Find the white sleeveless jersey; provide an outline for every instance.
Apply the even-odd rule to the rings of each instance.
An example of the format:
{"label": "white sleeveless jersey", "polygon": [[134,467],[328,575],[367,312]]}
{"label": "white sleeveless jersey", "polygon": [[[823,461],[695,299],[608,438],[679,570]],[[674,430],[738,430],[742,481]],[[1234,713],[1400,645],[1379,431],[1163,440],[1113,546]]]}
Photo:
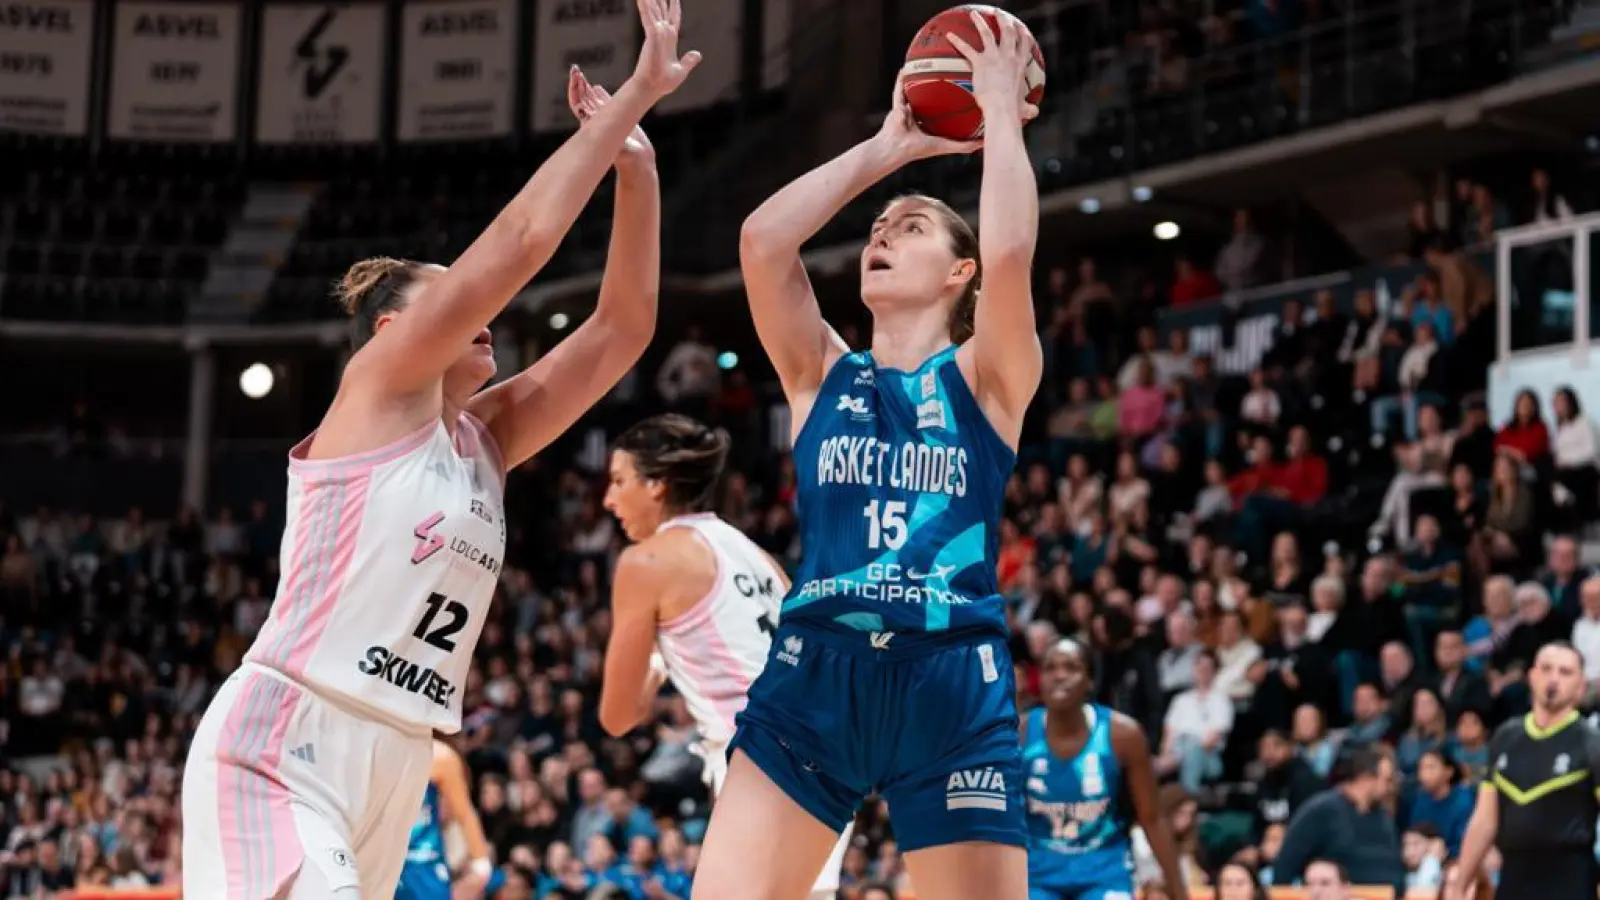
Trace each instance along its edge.
{"label": "white sleeveless jersey", "polygon": [[272,669],[333,702],[407,730],[454,732],[460,729],[462,697],[471,660],[500,574],[505,543],[503,468],[496,445],[481,422],[462,413],[453,438],[440,421],[372,453],[331,460],[305,460],[310,437],[290,452],[286,523],[280,552],[281,578],[269,617],[245,659]]}
{"label": "white sleeveless jersey", "polygon": [[723,745],[734,735],[734,718],[745,707],[750,686],[764,668],[785,590],[785,577],[767,555],[740,531],[711,513],[676,517],[660,527],[693,529],[712,551],[718,567],[709,593],[687,612],[658,626],[657,645],[668,675],[677,691],[682,694],[706,744]]}

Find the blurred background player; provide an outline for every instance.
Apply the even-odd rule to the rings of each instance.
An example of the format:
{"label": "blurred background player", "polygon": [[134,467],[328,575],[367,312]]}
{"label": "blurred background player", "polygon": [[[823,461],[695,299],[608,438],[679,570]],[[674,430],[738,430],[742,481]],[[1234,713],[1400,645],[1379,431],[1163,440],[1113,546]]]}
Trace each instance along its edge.
{"label": "blurred background player", "polygon": [[974,11],[981,49],[951,40],[972,64],[972,89],[986,122],[978,235],[944,203],[923,197],[901,198],[882,213],[860,258],[861,297],[874,318],[871,352],[853,353],[822,317],[799,251],[856,195],[914,160],[977,148],[925,135],[916,126],[899,85],[880,133],[783,188],[746,219],[741,241],[742,268],[755,324],[791,407],[803,560],[774,638],[773,652],[740,716],[728,778],[711,818],[694,885],[694,900],[789,900],[803,896],[867,793],[881,793],[920,900],[1023,900],[1027,894],[1027,858],[1014,678],[995,566],[1004,488],[1014,466],[1024,415],[1041,379],[1042,359],[1031,290],[1031,266],[1038,225],[1038,190],[1022,134],[1023,122],[1037,113],[1022,97],[1033,42],[1018,22],[1003,14],[997,33]]}
{"label": "blurred background player", "polygon": [[[186,896],[257,900],[393,895],[404,863],[406,842],[433,769],[432,734],[459,731],[463,689],[500,572],[505,543],[504,476],[563,432],[635,364],[653,333],[659,273],[659,189],[646,144],[636,128],[645,112],[682,82],[699,57],[677,55],[677,0],[639,0],[646,38],[635,73],[611,101],[592,96],[585,121],[449,269],[384,259],[357,263],[341,288],[356,348],[319,430],[291,451],[282,577],[269,617],[239,668],[214,696],[192,742],[183,784],[183,891]],[[619,154],[638,163],[620,166],[612,254],[627,264],[608,268],[595,317],[528,370],[484,391],[496,370],[488,324],[545,264]]]}
{"label": "blurred background player", "polygon": [[1459,881],[1446,885],[1447,900],[1461,900],[1466,885],[1475,882],[1490,846],[1499,849],[1503,862],[1495,892],[1496,900],[1550,900],[1555,897],[1592,898],[1600,888],[1600,870],[1595,857],[1595,825],[1600,812],[1600,733],[1581,718],[1577,707],[1586,692],[1583,657],[1570,643],[1550,642],[1538,651],[1529,675],[1533,709],[1525,716],[1502,723],[1489,742],[1489,776],[1480,787],[1477,804],[1462,843]]}
{"label": "blurred background player", "polygon": [[1117,900],[1134,895],[1130,811],[1135,815],[1160,866],[1167,895],[1174,900],[1186,900],[1187,894],[1173,840],[1159,806],[1148,742],[1141,727],[1131,719],[1104,706],[1087,702],[1094,682],[1087,650],[1075,640],[1064,638],[1047,651],[1040,668],[1040,689],[1045,705],[1029,711],[1022,730],[1029,831],[1029,900]]}
{"label": "blurred background player", "polygon": [[[405,863],[395,897],[400,900],[475,900],[492,893],[504,880],[494,867],[490,848],[472,800],[470,777],[463,759],[446,741],[435,739],[433,767],[421,810],[412,827]],[[452,881],[443,826],[447,816],[460,830],[468,860],[460,877]]]}
{"label": "blurred background player", "polygon": [[[638,423],[618,437],[612,454],[605,508],[618,518],[633,545],[621,553],[614,578],[611,628],[600,707],[601,725],[620,738],[649,717],[664,676],[683,696],[698,726],[706,780],[715,798],[727,775],[727,747],[735,733],[735,715],[746,706],[749,687],[765,666],[789,580],[778,563],[740,531],[708,510],[729,451],[727,436],[683,415],[663,415]],[[831,900],[838,890],[840,866],[852,833],[847,825],[813,887],[813,900]],[[652,649],[659,648],[660,668],[652,668]]]}

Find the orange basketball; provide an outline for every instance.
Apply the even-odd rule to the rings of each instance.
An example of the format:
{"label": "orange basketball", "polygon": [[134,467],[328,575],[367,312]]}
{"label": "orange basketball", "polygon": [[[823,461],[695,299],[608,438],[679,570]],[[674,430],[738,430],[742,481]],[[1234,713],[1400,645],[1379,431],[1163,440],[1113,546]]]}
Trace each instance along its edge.
{"label": "orange basketball", "polygon": [[965,4],[947,10],[933,17],[919,30],[908,51],[902,77],[907,102],[919,126],[928,134],[962,141],[975,139],[983,135],[983,116],[972,92],[971,65],[947,39],[953,34],[975,49],[981,49],[983,40],[972,22],[971,13],[976,10],[987,19],[994,33],[998,33],[998,17],[1009,17],[1023,29],[1032,45],[1033,62],[1026,69],[1026,102],[1036,104],[1042,99],[1045,80],[1042,51],[1026,25],[1010,13],[989,5]]}

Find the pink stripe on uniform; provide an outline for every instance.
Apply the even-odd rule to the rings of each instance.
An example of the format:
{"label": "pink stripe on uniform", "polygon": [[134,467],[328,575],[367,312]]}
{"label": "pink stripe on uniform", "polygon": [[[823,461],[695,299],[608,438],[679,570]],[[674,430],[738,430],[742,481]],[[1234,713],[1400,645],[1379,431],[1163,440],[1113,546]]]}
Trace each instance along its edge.
{"label": "pink stripe on uniform", "polygon": [[678,655],[701,694],[715,706],[719,718],[732,730],[736,716],[747,704],[750,680],[743,671],[738,657],[731,651],[718,630],[712,626],[705,628],[694,636],[695,648],[690,653],[688,646],[681,647]]}
{"label": "pink stripe on uniform", "polygon": [[294,547],[285,569],[284,587],[247,659],[256,661],[296,678],[301,676],[320,640],[341,594],[355,552],[371,482],[370,473],[347,480],[305,484],[298,511]]}
{"label": "pink stripe on uniform", "polygon": [[303,862],[304,853],[294,821],[290,792],[278,773],[285,738],[301,696],[300,690],[275,678],[250,672],[243,677],[217,745],[219,825],[227,887],[225,900],[263,900],[274,897]]}

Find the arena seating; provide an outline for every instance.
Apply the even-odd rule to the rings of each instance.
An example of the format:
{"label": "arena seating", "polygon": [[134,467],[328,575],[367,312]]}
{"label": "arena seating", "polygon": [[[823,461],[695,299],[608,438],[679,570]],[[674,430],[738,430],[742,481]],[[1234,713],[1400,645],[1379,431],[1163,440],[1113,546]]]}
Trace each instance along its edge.
{"label": "arena seating", "polygon": [[231,160],[168,156],[159,151],[106,155],[91,163],[81,152],[19,142],[5,144],[6,164],[0,168],[0,268],[4,276],[0,315],[13,319],[169,324],[183,321],[187,304],[208,272],[211,254],[226,236],[227,224],[244,199],[245,181]]}

